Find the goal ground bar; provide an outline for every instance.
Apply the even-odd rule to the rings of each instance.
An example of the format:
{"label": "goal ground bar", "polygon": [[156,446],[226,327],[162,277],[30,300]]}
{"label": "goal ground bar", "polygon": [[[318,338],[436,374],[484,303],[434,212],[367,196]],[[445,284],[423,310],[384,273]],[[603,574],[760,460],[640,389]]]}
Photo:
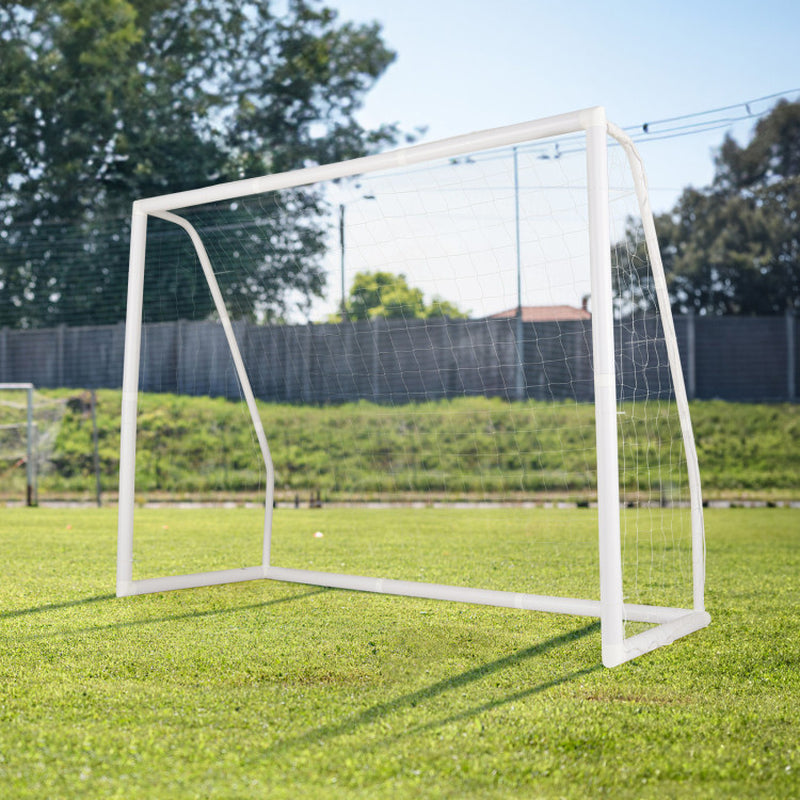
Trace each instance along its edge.
{"label": "goal ground bar", "polygon": [[[117,596],[127,596],[261,579],[266,579],[341,589],[475,604],[600,618],[601,604],[599,600],[558,597],[430,583],[369,577],[271,566],[266,568],[260,566],[137,580],[118,585]],[[706,619],[705,623],[690,629],[695,630],[708,624],[707,614],[688,609],[634,604],[623,604],[623,616],[628,621],[656,624],[677,623],[693,625]],[[638,637],[630,637],[627,642],[634,643]]]}

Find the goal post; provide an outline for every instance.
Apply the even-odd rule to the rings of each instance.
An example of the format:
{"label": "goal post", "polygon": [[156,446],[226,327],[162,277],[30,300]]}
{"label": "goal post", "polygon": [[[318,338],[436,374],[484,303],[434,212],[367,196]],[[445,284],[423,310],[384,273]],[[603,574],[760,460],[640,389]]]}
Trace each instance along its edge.
{"label": "goal post", "polygon": [[[643,168],[630,138],[607,120],[603,108],[594,108],[347,161],[135,201],[133,208],[122,402],[117,572],[117,596],[263,579],[601,618],[602,663],[612,667],[706,626],[711,621],[704,608],[704,533],[699,471],[681,365]],[[453,344],[457,324],[375,319],[360,324],[342,319],[319,359],[342,370],[340,356],[360,344],[349,374],[324,378],[342,395],[413,403],[428,397],[495,395],[512,404],[542,393],[558,404],[558,416],[595,404],[591,447],[587,424],[583,470],[596,512],[596,544],[599,597],[579,597],[345,573],[278,564],[271,553],[277,471],[253,386],[253,368],[230,306],[236,293],[219,285],[220,270],[233,271],[248,244],[266,249],[277,235],[274,230],[217,243],[217,232],[236,226],[249,197],[257,203],[252,225],[277,212],[279,193],[312,187],[321,196],[346,182],[357,183],[363,199],[387,198],[378,217],[362,225],[375,237],[363,264],[371,268],[379,258],[401,272],[417,265],[423,274],[440,270],[458,285],[473,281],[476,305],[502,280],[489,271],[492,263],[513,263],[506,302],[511,326],[482,309],[461,323],[464,342]],[[161,577],[134,578],[135,492],[145,270],[149,219],[176,227],[190,243],[211,298],[210,313],[218,320],[264,470],[261,564]],[[633,584],[644,587],[663,566],[673,563],[678,543],[688,551],[688,572],[679,564],[674,574],[690,583],[688,601],[634,602],[624,589],[630,582],[624,556],[630,551],[637,570],[641,548],[650,547],[649,576],[634,572]],[[523,289],[546,281],[553,309],[571,275],[570,297],[591,297],[591,314],[584,308],[575,329],[555,319],[525,320]],[[561,480],[572,491],[565,469],[549,464],[560,455],[542,437],[511,461],[523,476],[514,498],[519,505],[527,486]],[[557,186],[556,201],[539,199],[549,179],[536,178],[535,164],[555,163],[569,150],[580,153],[581,177],[567,190]],[[689,511],[688,536],[660,530],[628,532],[628,508],[643,507],[657,529],[666,508]],[[609,151],[621,151],[633,191],[623,193],[609,180]],[[448,175],[419,190],[416,174],[460,165],[466,173],[457,182]],[[638,223],[611,209],[621,194],[633,196]],[[480,170],[510,147],[514,172]],[[220,207],[232,213],[229,223],[206,224],[203,208]],[[301,367],[310,386],[312,329],[306,330]],[[492,500],[495,473],[476,479]],[[275,370],[275,344],[258,359]],[[676,445],[667,435],[678,439],[683,450],[677,467],[670,460]],[[689,496],[676,501],[666,495],[683,483]],[[676,433],[664,434],[665,418],[676,413]],[[522,425],[534,428],[539,408],[532,406]],[[477,361],[494,353],[498,363],[484,369]],[[527,164],[519,171],[518,152],[529,147]],[[403,226],[409,216],[415,218],[415,240]],[[403,373],[403,353],[410,353],[411,372]],[[612,265],[612,253],[622,249],[622,266]],[[345,256],[341,251],[341,285],[344,290]],[[650,437],[644,445],[635,439],[645,430]],[[492,338],[503,324],[506,340]],[[669,555],[654,554],[662,540]],[[436,372],[437,389],[424,381]],[[345,312],[345,297],[331,304]],[[303,389],[296,400],[311,396],[311,389]],[[575,432],[551,437],[565,442]],[[575,448],[562,443],[561,457]],[[653,452],[664,438],[664,454]],[[553,356],[552,341],[565,361]],[[404,245],[403,261],[394,251]],[[546,266],[530,267],[537,258]]]}

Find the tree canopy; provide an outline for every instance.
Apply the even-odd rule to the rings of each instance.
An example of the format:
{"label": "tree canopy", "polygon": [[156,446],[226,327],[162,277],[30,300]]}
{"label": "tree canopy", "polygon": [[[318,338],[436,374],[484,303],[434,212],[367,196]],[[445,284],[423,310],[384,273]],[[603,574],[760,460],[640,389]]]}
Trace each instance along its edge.
{"label": "tree canopy", "polygon": [[467,314],[459,310],[453,303],[434,297],[429,304],[425,302],[423,291],[409,286],[405,276],[381,271],[357,273],[354,277],[346,307],[347,318],[356,321],[380,318],[427,318],[436,317],[465,318]]}
{"label": "tree canopy", "polygon": [[[115,321],[124,317],[128,218],[133,199],[363,155],[397,139],[394,125],[365,130],[355,118],[364,96],[395,57],[382,41],[378,24],[357,25],[342,21],[318,0],[291,0],[279,15],[268,0],[32,0],[0,6],[0,325],[29,326]],[[312,191],[294,191],[288,199],[279,198],[274,219],[262,212],[260,223],[280,230],[269,256],[259,255],[258,280],[237,284],[232,276],[222,290],[242,297],[241,313],[281,314],[293,292],[306,297],[321,293],[324,201]],[[205,316],[211,310],[203,292],[192,290],[196,278],[189,271],[168,277],[194,299],[181,307],[163,305],[164,318]],[[166,277],[146,271],[145,300],[161,295]]]}
{"label": "tree canopy", "polygon": [[800,103],[781,101],[758,122],[748,144],[741,146],[728,134],[715,158],[715,175],[712,185],[704,189],[686,188],[672,211],[657,218],[656,222],[674,310],[684,313],[690,309],[704,314],[782,314],[787,309],[800,310]]}

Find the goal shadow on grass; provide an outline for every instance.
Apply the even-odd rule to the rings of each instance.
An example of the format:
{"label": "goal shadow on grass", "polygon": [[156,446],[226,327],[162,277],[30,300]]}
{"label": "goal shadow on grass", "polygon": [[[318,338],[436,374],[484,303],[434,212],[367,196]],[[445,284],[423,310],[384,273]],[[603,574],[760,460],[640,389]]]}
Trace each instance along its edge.
{"label": "goal shadow on grass", "polygon": [[110,593],[56,603],[49,603],[42,605],[24,609],[5,611],[0,612],[0,619],[11,619],[22,616],[59,610],[81,606],[114,599],[117,596],[113,593]]}
{"label": "goal shadow on grass", "polygon": [[[298,600],[329,591],[325,587],[242,606],[234,606],[204,610],[197,610],[179,614],[173,614],[113,622],[66,630],[52,631],[23,638],[33,639],[42,638],[57,635],[73,635],[120,629],[152,624],[202,618],[262,608]],[[6,612],[0,612],[0,620],[13,618],[29,614],[42,613],[104,601],[117,599],[116,594],[107,594],[61,603],[48,604],[32,608]]]}
{"label": "goal shadow on grass", "polygon": [[[556,636],[509,655],[386,702],[380,703],[351,716],[339,723],[326,725],[309,731],[299,736],[279,741],[269,748],[270,752],[284,751],[298,746],[319,744],[324,740],[355,733],[362,727],[379,721],[394,713],[412,708],[499,672],[519,665],[528,660],[545,654],[549,651],[569,644],[600,631],[599,620],[582,627]],[[417,726],[410,727],[394,738],[400,738],[473,717],[506,704],[520,700],[603,669],[603,665],[599,662],[591,666],[563,675],[514,693]]]}

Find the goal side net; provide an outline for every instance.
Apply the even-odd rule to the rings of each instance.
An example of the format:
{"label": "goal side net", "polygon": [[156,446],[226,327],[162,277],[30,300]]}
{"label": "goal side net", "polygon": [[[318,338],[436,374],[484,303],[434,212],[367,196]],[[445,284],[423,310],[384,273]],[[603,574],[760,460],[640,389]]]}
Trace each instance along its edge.
{"label": "goal side net", "polygon": [[[704,531],[699,473],[675,330],[641,160],[627,135],[595,108],[367,157],[137,201],[133,206],[122,405],[117,582],[118,596],[262,579],[600,618],[603,664],[613,666],[704,627]],[[234,553],[160,563],[157,532],[136,521],[142,493],[242,503],[256,491],[264,513],[244,552],[223,532]],[[314,504],[353,506],[352,518],[333,535],[294,531],[291,513],[306,497]],[[192,477],[174,477],[168,448],[182,426],[196,441]],[[186,395],[217,397],[203,434],[181,422]],[[143,545],[153,558],[138,560]]]}

